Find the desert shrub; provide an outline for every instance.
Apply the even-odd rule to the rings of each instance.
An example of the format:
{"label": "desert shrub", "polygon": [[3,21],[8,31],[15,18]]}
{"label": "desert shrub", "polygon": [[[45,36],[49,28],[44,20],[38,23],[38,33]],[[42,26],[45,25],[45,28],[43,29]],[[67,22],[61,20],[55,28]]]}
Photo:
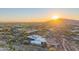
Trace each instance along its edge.
{"label": "desert shrub", "polygon": [[52,47],[51,47],[47,50],[52,51],[56,51],[56,48]]}

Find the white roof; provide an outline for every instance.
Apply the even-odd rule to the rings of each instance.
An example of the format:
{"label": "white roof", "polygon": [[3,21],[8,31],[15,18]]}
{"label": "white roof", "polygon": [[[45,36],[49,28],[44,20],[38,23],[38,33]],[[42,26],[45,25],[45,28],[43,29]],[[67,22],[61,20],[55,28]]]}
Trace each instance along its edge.
{"label": "white roof", "polygon": [[39,35],[31,35],[27,37],[30,38],[34,39],[38,41],[46,42],[46,39]]}
{"label": "white roof", "polygon": [[39,41],[31,41],[32,45],[33,44],[41,45],[41,42]]}

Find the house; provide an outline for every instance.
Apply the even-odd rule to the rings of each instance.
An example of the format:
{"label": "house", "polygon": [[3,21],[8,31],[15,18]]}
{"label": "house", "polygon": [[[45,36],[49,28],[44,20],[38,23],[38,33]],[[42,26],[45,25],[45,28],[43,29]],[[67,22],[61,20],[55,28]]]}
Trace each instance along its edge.
{"label": "house", "polygon": [[31,35],[27,37],[29,38],[27,39],[29,39],[31,44],[34,44],[42,46],[46,44],[47,43],[46,39],[39,35]]}
{"label": "house", "polygon": [[27,33],[33,33],[39,31],[34,29],[30,30],[31,29],[27,30]]}
{"label": "house", "polygon": [[0,27],[0,32],[4,31],[3,30],[3,27]]}

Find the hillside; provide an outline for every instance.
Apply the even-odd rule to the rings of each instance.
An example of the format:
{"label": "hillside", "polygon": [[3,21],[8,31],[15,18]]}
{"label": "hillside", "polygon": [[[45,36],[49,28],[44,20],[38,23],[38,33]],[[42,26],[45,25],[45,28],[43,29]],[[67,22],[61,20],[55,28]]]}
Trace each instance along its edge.
{"label": "hillside", "polygon": [[[67,19],[61,19],[64,24],[68,24],[75,25],[79,25],[79,20]],[[46,22],[48,23],[52,23],[54,21],[52,20],[48,21]]]}

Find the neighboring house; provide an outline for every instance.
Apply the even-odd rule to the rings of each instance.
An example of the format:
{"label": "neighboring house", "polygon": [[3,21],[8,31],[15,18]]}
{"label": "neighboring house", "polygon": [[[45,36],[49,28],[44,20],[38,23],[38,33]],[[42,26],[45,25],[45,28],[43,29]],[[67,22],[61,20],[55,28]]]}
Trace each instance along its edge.
{"label": "neighboring house", "polygon": [[2,26],[1,28],[0,26],[0,32],[4,31],[3,30]]}
{"label": "neighboring house", "polygon": [[79,32],[79,29],[75,29],[77,30],[72,30],[70,31],[74,33],[75,32]]}
{"label": "neighboring house", "polygon": [[27,30],[27,33],[33,33],[39,31],[34,29],[32,30]]}
{"label": "neighboring house", "polygon": [[72,38],[72,40],[78,40],[79,42],[79,36],[71,36]]}
{"label": "neighboring house", "polygon": [[28,38],[29,39],[31,44],[41,45],[40,46],[46,45],[47,42],[46,39],[39,35],[32,35],[28,36]]}

